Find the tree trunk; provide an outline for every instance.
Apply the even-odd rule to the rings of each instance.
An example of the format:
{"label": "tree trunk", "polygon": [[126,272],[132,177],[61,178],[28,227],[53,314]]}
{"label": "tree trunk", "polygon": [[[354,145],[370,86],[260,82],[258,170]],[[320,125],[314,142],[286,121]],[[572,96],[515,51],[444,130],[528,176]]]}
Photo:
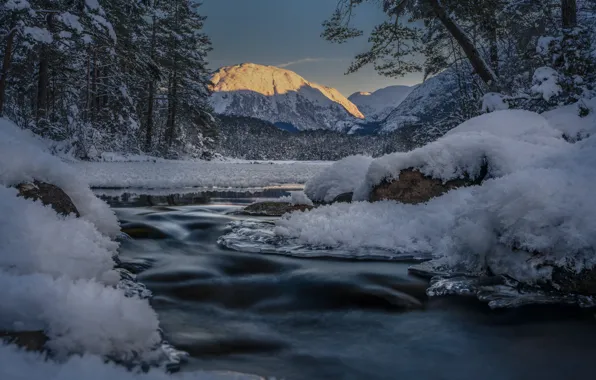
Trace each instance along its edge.
{"label": "tree trunk", "polygon": [[577,5],[576,0],[561,0],[562,20],[563,29],[571,29],[577,26]]}
{"label": "tree trunk", "polygon": [[449,15],[440,0],[428,0],[431,5],[434,12],[437,17],[449,32],[455,39],[463,50],[475,71],[479,76],[489,87],[493,91],[498,92],[500,89],[498,78],[482,57],[479,51],[470,39],[468,35],[461,29]]}
{"label": "tree trunk", "polygon": [[7,39],[4,57],[2,67],[0,74],[0,117],[3,117],[3,112],[5,100],[6,87],[8,76],[9,69],[12,62],[12,54],[14,39],[17,31],[13,29],[8,36]]}
{"label": "tree trunk", "polygon": [[[145,152],[150,152],[152,147],[153,127],[153,121],[155,89],[155,82],[154,73],[151,74],[148,91],[147,117],[146,124],[146,129]],[[152,65],[155,64],[155,57],[157,26],[156,27],[157,17],[153,14],[152,34],[151,41],[151,49],[150,56]],[[154,8],[156,4],[155,1],[153,4]]]}
{"label": "tree trunk", "polygon": [[[45,118],[47,114],[48,89],[49,85],[49,60],[50,50],[48,44],[43,43],[40,50],[38,85],[37,108],[36,116],[38,122],[40,118]],[[53,26],[53,13],[49,13],[46,17],[48,31],[52,32]]]}

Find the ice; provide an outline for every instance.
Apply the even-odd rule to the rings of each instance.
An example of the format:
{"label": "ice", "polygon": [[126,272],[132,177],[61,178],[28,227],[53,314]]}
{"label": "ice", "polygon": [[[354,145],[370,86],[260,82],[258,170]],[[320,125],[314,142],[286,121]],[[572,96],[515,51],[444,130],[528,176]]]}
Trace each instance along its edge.
{"label": "ice", "polygon": [[78,162],[71,164],[82,179],[93,187],[114,188],[126,188],[181,189],[186,187],[207,188],[251,188],[285,184],[303,184],[331,164],[323,162],[293,162],[265,163],[185,161],[163,161],[159,162]]}
{"label": "ice", "polygon": [[331,202],[338,196],[345,193],[352,193],[359,187],[373,159],[366,156],[351,156],[337,162],[308,181],[305,186],[305,193],[311,200],[319,202]]}
{"label": "ice", "polygon": [[315,258],[326,257],[359,260],[382,260],[397,261],[428,260],[433,256],[427,252],[403,252],[378,246],[356,246],[352,247],[342,245],[330,246],[323,244],[309,244],[298,239],[277,234],[275,223],[253,220],[247,220],[230,223],[227,233],[218,239],[218,243],[227,248],[244,252],[267,254],[276,254],[296,257]]}

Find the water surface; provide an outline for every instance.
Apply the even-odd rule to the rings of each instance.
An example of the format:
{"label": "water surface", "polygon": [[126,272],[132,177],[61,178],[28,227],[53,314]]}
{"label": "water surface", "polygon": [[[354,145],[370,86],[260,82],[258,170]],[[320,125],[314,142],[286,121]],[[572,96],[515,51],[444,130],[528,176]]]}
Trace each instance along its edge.
{"label": "water surface", "polygon": [[248,218],[234,213],[258,197],[275,198],[286,191],[277,189],[272,192],[218,193],[165,198],[130,196],[124,199],[112,193],[110,199],[124,227],[151,228],[155,234],[123,243],[121,259],[139,271],[139,279],[154,292],[153,306],[158,312],[167,340],[190,353],[191,358],[185,369],[229,370],[285,379],[574,379],[592,378],[596,370],[596,320],[593,314],[571,308],[541,307],[494,312],[473,299],[452,298],[428,300],[425,295],[426,281],[407,274],[408,263],[297,258],[227,250],[217,245],[217,239],[226,232],[227,223]]}

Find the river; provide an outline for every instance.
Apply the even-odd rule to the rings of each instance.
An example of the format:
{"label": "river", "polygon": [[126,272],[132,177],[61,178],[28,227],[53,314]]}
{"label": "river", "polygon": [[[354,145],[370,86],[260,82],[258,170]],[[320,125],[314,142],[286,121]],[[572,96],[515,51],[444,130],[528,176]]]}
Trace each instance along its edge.
{"label": "river", "polygon": [[298,258],[228,250],[219,246],[216,240],[226,232],[227,223],[249,218],[234,212],[257,199],[274,198],[283,195],[287,189],[278,188],[262,192],[216,192],[175,196],[117,196],[103,192],[103,196],[114,208],[123,226],[139,238],[122,243],[120,259],[139,273],[138,278],[155,294],[151,304],[158,313],[167,341],[190,354],[190,360],[182,369],[228,370],[290,380],[335,379],[486,379],[590,379],[596,372],[596,322],[593,315],[573,308],[541,307],[494,311],[473,299],[456,298],[428,299],[425,295],[426,281],[407,274],[408,263]]}

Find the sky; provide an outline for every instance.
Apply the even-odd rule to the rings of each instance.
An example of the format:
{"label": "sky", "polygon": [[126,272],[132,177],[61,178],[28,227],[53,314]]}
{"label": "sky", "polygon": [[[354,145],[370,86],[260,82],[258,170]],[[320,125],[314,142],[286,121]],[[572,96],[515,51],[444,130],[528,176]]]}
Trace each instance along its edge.
{"label": "sky", "polygon": [[[346,96],[358,91],[370,91],[396,84],[410,85],[421,83],[422,74],[413,74],[403,78],[388,78],[378,75],[372,67],[367,67],[354,74],[344,75],[356,54],[366,51],[368,45],[366,32],[364,37],[339,45],[328,42],[321,38],[322,22],[330,16],[335,8],[338,0],[204,0],[200,12],[208,18],[205,24],[205,32],[210,36],[214,48],[209,57],[210,67],[215,70],[220,67],[248,62],[281,67],[294,71],[309,81],[336,88]],[[368,32],[383,19],[383,14],[374,4],[366,3],[358,8],[355,21],[357,26]]]}

